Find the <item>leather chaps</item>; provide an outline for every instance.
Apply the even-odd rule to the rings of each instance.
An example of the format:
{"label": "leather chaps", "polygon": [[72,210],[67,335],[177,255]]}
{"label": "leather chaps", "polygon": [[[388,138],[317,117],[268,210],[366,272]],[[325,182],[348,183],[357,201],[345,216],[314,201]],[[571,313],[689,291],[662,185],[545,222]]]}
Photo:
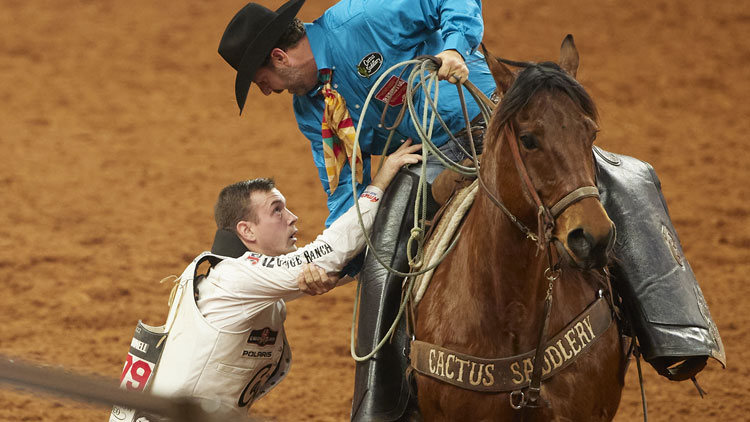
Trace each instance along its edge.
{"label": "leather chaps", "polygon": [[689,379],[705,367],[708,357],[713,357],[725,366],[725,352],[716,326],[710,315],[707,304],[693,272],[683,252],[662,194],[660,181],[651,165],[635,158],[608,152],[594,147],[597,166],[597,180],[601,201],[616,227],[615,260],[610,266],[614,287],[623,300],[625,315],[638,342],[642,355],[661,375],[676,381]]}

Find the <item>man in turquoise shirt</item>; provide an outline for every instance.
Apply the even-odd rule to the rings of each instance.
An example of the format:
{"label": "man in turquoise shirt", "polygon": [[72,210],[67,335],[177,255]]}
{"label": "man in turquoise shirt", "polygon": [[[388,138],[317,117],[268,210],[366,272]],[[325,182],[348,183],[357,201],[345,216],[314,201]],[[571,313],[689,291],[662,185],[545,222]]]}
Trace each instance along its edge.
{"label": "man in turquoise shirt", "polygon": [[[449,2],[403,0],[382,2],[348,1],[339,3],[305,28],[318,69],[333,69],[332,81],[339,93],[345,98],[356,125],[360,119],[365,119],[358,137],[363,156],[365,180],[369,176],[371,154],[381,155],[389,133],[381,124],[381,115],[386,102],[375,95],[365,116],[360,111],[368,94],[378,78],[393,65],[425,54],[436,55],[446,50],[460,52],[466,62],[472,82],[483,88],[488,96],[494,91],[495,85],[484,60],[474,49],[479,45],[483,31],[480,3],[472,1],[459,1]],[[310,141],[315,161],[320,173],[321,182],[328,195],[329,225],[352,201],[350,166],[345,166],[339,179],[340,188],[332,192],[327,181],[325,166],[321,166],[323,152],[321,138],[320,121],[323,99],[315,89],[306,94],[294,96],[294,110],[300,129]],[[457,90],[446,81],[441,82],[439,104],[440,113],[453,133],[459,132],[466,124],[460,110]],[[420,139],[411,119],[405,118],[397,129],[393,140]],[[449,136],[437,123],[432,142],[439,147],[449,142]],[[388,125],[395,121],[399,107],[391,107],[385,121]],[[402,69],[398,68],[382,81],[398,81]],[[469,101],[469,115],[473,117],[480,114],[475,102]],[[417,94],[415,109],[420,111],[424,97]],[[358,71],[368,59],[369,70]],[[390,100],[400,106],[402,99]],[[428,178],[431,182],[437,173],[431,173]]]}
{"label": "man in turquoise shirt", "polygon": [[[381,115],[385,106],[385,95],[375,95],[365,115],[361,114],[367,96],[378,78],[393,65],[423,55],[434,55],[444,60],[437,77],[442,78],[438,110],[453,134],[461,131],[466,124],[459,105],[457,89],[449,83],[464,82],[468,77],[489,96],[495,91],[495,85],[483,57],[476,50],[484,33],[480,2],[463,0],[393,0],[387,1],[345,0],[336,4],[312,23],[303,24],[294,18],[266,56],[257,58],[256,69],[242,71],[237,56],[259,50],[252,44],[248,47],[247,40],[257,35],[257,31],[247,31],[247,21],[271,11],[251,3],[235,16],[222,40],[221,55],[238,71],[237,97],[241,110],[251,82],[255,82],[265,95],[286,90],[294,95],[294,111],[300,130],[308,138],[323,187],[328,195],[329,216],[325,225],[330,224],[353,203],[350,165],[342,167],[337,186],[329,186],[323,155],[321,119],[325,105],[319,75],[321,70],[330,69],[332,73],[332,86],[344,99],[355,126],[364,119],[359,135],[359,147],[362,152],[364,178],[358,185],[360,192],[370,179],[370,155],[382,155],[389,132],[381,123]],[[405,118],[397,128],[391,151],[407,138],[418,140],[418,133],[410,118]],[[449,151],[451,158],[462,160],[448,143],[450,137],[437,122],[431,139],[435,145]],[[395,121],[403,99],[403,92],[393,96],[385,121],[388,126]],[[404,69],[398,68],[385,78],[380,87],[402,84],[406,76],[398,74]],[[295,13],[304,0],[293,0],[280,8],[278,15]],[[432,181],[443,168],[437,160],[428,160],[428,181]],[[469,117],[479,116],[478,105],[468,100]],[[420,111],[424,98],[417,94],[415,108]]]}

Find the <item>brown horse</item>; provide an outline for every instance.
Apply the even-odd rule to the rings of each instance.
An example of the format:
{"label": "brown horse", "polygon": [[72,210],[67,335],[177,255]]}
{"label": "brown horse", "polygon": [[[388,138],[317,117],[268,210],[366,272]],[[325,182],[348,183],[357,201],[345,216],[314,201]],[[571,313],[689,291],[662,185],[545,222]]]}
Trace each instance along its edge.
{"label": "brown horse", "polygon": [[[625,359],[616,323],[610,319],[597,334],[581,316],[595,300],[606,304],[606,317],[612,318],[605,268],[615,229],[592,188],[596,186],[592,147],[598,128],[595,104],[575,78],[579,56],[570,35],[563,41],[559,63],[527,63],[516,75],[498,60],[487,58],[498,87],[504,95],[488,126],[480,174],[487,188],[478,193],[462,227],[459,242],[433,276],[430,286],[416,309],[415,339],[444,348],[426,349],[423,360],[432,377],[418,370],[416,376],[419,406],[425,421],[611,421],[618,407],[622,390]],[[490,386],[503,376],[500,369],[505,369],[509,384],[519,386],[508,391],[474,390],[455,385],[458,378],[466,385]],[[537,401],[527,385],[543,374]],[[547,319],[543,310],[550,286],[552,301]],[[545,345],[541,354],[533,354],[543,336]],[[529,233],[542,233],[539,241],[529,240]],[[533,362],[539,359],[541,371],[535,375]],[[545,230],[552,247],[543,247]],[[548,321],[545,335],[540,334],[544,321]],[[514,223],[509,215],[517,217],[519,224]],[[526,233],[518,228],[529,227]]]}

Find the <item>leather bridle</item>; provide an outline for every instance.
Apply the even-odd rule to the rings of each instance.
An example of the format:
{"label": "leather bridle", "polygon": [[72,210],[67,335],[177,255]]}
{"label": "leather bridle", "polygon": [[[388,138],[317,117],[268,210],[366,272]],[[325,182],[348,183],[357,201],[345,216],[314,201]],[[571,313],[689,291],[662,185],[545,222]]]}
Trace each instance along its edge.
{"label": "leather bridle", "polygon": [[[479,183],[485,193],[494,205],[501,209],[512,222],[529,238],[535,241],[539,250],[545,250],[549,265],[544,274],[548,282],[548,288],[545,296],[541,327],[539,331],[536,352],[534,358],[530,383],[525,393],[521,390],[513,391],[509,397],[511,407],[517,410],[539,407],[538,400],[541,391],[542,371],[542,365],[537,363],[542,362],[544,350],[543,346],[547,339],[547,332],[552,300],[554,281],[558,279],[561,273],[559,258],[555,260],[552,245],[553,232],[555,225],[555,219],[568,207],[585,198],[594,197],[599,198],[598,189],[594,186],[582,186],[568,193],[551,207],[547,207],[542,201],[530,177],[526,166],[521,156],[516,135],[511,123],[507,121],[503,126],[503,138],[507,140],[515,166],[524,187],[537,208],[538,222],[536,235],[506,208],[501,201],[488,189],[481,175],[481,170],[475,147],[462,87],[457,85],[463,113],[467,124],[467,132],[477,172]],[[475,97],[482,100],[479,104],[490,110],[495,106],[485,95],[476,95],[481,91],[468,81],[465,84]]]}
{"label": "leather bridle", "polygon": [[551,207],[547,207],[542,201],[535,187],[532,182],[525,164],[521,156],[516,135],[511,123],[507,121],[503,127],[503,139],[506,139],[517,171],[525,189],[531,198],[537,210],[538,220],[537,233],[535,234],[514,215],[506,207],[489,189],[483,180],[471,130],[462,89],[458,87],[459,95],[464,115],[467,122],[467,133],[470,143],[480,185],[493,204],[503,211],[510,220],[529,238],[537,242],[539,249],[545,249],[552,240],[552,232],[555,226],[555,219],[567,208],[580,200],[590,197],[600,198],[597,186],[582,186],[570,192]]}

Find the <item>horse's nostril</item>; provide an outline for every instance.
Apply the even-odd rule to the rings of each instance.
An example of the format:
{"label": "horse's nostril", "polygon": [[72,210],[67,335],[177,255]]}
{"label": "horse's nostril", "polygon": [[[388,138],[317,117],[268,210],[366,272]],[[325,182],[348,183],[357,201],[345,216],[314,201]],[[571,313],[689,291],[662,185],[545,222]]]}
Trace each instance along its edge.
{"label": "horse's nostril", "polygon": [[592,238],[586,231],[581,228],[577,228],[569,232],[567,240],[568,246],[573,253],[580,259],[586,259],[591,252],[594,243]]}
{"label": "horse's nostril", "polygon": [[594,238],[589,232],[582,228],[578,228],[569,232],[567,239],[567,246],[575,261],[581,266],[585,268],[601,267],[606,265],[608,260],[607,254],[612,246],[615,231],[611,230],[605,235],[600,238]]}

